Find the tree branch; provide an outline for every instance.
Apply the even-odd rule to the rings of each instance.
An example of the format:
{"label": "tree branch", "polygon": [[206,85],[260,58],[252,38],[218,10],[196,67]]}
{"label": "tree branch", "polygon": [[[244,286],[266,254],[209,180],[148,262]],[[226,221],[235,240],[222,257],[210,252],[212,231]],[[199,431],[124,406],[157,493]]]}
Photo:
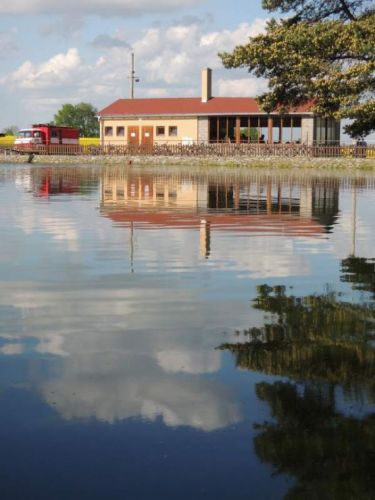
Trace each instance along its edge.
{"label": "tree branch", "polygon": [[350,10],[345,0],[340,0],[340,2],[344,11],[350,20],[354,21],[356,18]]}

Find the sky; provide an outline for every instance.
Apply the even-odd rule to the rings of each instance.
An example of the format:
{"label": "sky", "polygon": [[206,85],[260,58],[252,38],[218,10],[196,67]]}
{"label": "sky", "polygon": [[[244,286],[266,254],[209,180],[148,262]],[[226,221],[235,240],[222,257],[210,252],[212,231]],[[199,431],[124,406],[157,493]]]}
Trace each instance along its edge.
{"label": "sky", "polygon": [[[26,127],[32,124],[52,121],[55,114],[64,103],[88,102],[100,110],[119,98],[129,98],[129,76],[132,50],[135,55],[135,68],[139,81],[135,89],[135,97],[200,96],[200,70],[207,66],[213,68],[213,96],[257,96],[267,89],[267,81],[250,76],[246,69],[224,69],[217,52],[230,50],[264,30],[269,14],[261,8],[261,0],[236,0],[232,2],[221,0],[113,0],[0,0],[1,17],[0,22],[0,131],[9,126]],[[367,139],[375,140],[375,133]],[[342,134],[343,141],[349,139]]]}
{"label": "sky", "polygon": [[266,82],[249,76],[247,69],[229,70],[223,68],[217,53],[224,50],[229,51],[264,29],[268,13],[261,9],[261,0],[236,0],[235,4],[218,0],[77,0],[67,0],[60,2],[53,0],[0,0],[2,15],[0,21],[0,101],[1,105],[0,130],[13,124],[23,128],[34,122],[51,121],[57,110],[65,103],[89,102],[100,110],[116,99],[129,97],[129,78],[131,52],[134,51],[136,74],[140,80],[135,89],[135,97],[200,96],[200,70],[207,66],[213,68],[213,93],[217,96],[257,95],[266,88]]}

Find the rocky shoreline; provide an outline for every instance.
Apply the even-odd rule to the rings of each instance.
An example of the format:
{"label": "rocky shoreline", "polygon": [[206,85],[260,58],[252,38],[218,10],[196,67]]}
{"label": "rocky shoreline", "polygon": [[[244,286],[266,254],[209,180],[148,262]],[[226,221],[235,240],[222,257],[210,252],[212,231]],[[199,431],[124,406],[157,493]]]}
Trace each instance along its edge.
{"label": "rocky shoreline", "polygon": [[180,166],[211,167],[217,166],[234,167],[245,167],[254,168],[258,167],[275,168],[307,168],[338,169],[361,170],[375,170],[375,158],[321,158],[299,157],[283,158],[274,156],[266,157],[218,157],[214,156],[210,157],[162,156],[118,156],[114,155],[106,156],[91,156],[87,155],[77,156],[73,156],[35,155],[31,160],[28,155],[4,154],[0,154],[0,164],[24,164],[31,163],[37,165],[70,165],[74,164],[79,165],[89,164],[98,165],[112,165],[110,164],[129,166],[133,165],[140,166],[171,166],[176,167]]}

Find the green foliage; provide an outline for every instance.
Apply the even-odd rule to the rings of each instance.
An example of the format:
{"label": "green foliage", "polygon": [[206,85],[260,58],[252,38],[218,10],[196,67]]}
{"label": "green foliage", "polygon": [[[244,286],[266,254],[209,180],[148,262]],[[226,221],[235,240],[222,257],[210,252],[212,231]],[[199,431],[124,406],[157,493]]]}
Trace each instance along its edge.
{"label": "green foliage", "polygon": [[11,125],[11,126],[6,127],[2,130],[2,134],[4,134],[7,136],[15,136],[18,134],[19,128],[19,127],[15,125]]}
{"label": "green foliage", "polygon": [[264,285],[258,287],[258,294],[253,304],[253,308],[264,311],[267,315],[267,320],[263,326],[250,328],[242,332],[247,342],[224,344],[219,347],[235,354],[237,366],[261,372],[312,381],[320,381],[342,384],[347,391],[360,391],[366,387],[375,401],[375,349],[373,345],[375,336],[374,331],[375,310],[372,306],[341,302],[336,294],[332,293],[302,297],[287,295],[284,286],[271,287]]}
{"label": "green foliage", "polygon": [[250,142],[258,142],[258,132],[257,128],[251,127],[250,129],[246,127],[242,127],[241,130],[241,138],[247,140],[249,137],[250,135]]}
{"label": "green foliage", "polygon": [[314,21],[318,21],[329,18],[336,17],[345,20],[352,20],[368,11],[373,4],[373,0],[330,0],[326,1],[318,0],[262,0],[262,7],[270,12],[274,12],[278,10],[282,13],[288,13],[293,12],[294,15],[290,18],[290,22],[294,23],[300,20]]}
{"label": "green foliage", "polygon": [[277,382],[273,384],[263,383],[257,384],[256,390],[258,398],[268,403],[273,417],[273,422],[266,422],[258,426],[259,433],[254,440],[256,452],[261,461],[271,463],[277,472],[295,476],[296,481],[284,498],[291,500],[309,499],[324,500],[370,500],[375,490],[374,460],[375,432],[375,419],[374,414],[360,419],[339,414],[335,407],[335,394],[332,386],[305,386],[303,392],[293,383]]}
{"label": "green foliage", "polygon": [[62,126],[69,126],[79,128],[80,132],[83,137],[99,137],[99,125],[97,117],[97,109],[88,103],[80,103],[76,105],[64,104],[57,112],[54,116],[54,124]]}
{"label": "green foliage", "polygon": [[[375,311],[373,303],[361,304],[342,301],[340,295],[330,292],[321,295],[295,296],[287,293],[286,287],[262,285],[258,287],[253,307],[264,312],[264,325],[252,327],[238,334],[243,342],[226,344],[219,347],[235,354],[237,365],[242,368],[290,378],[289,382],[279,381],[272,384],[265,382],[256,384],[256,396],[269,405],[272,419],[256,425],[257,434],[254,439],[255,450],[261,462],[271,463],[275,472],[295,477],[293,483],[284,498],[296,500],[304,498],[315,499],[366,500],[372,498],[375,486],[374,473],[375,419],[373,415],[357,418],[338,411],[337,400],[342,406],[342,398],[337,396],[336,383],[344,388],[345,395],[358,400],[361,404],[375,399],[375,366],[374,329]],[[348,281],[357,289],[373,292],[374,262],[351,257],[342,262],[343,280]]]}
{"label": "green foliage", "polygon": [[355,120],[347,128],[347,132],[354,137],[361,137],[375,129],[375,11],[370,2],[355,0],[351,1],[263,0],[263,6],[270,11],[279,10],[283,13],[290,13],[291,17],[280,20],[271,19],[267,24],[266,33],[250,38],[247,44],[238,46],[230,53],[224,52],[219,55],[227,68],[246,67],[257,76],[268,78],[270,91],[265,93],[258,98],[260,104],[267,113],[277,108],[282,112],[311,100],[314,105],[314,110],[323,116],[338,118],[349,118]]}
{"label": "green foliage", "polygon": [[352,283],[352,287],[357,290],[368,292],[372,293],[372,297],[375,301],[375,259],[369,259],[350,256],[342,261],[342,275],[341,280],[347,282]]}

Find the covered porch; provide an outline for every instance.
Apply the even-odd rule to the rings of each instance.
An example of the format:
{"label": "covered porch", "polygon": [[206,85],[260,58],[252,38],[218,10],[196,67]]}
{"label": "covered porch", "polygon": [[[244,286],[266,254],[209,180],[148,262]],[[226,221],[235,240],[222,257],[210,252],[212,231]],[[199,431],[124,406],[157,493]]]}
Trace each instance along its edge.
{"label": "covered porch", "polygon": [[316,141],[320,144],[331,144],[339,142],[340,136],[340,127],[339,122],[329,118],[316,118],[311,116],[307,117],[295,114],[285,116],[261,114],[257,115],[233,116],[212,116],[208,117],[208,135],[210,143],[233,143],[237,144],[246,143],[289,144],[311,144]]}

